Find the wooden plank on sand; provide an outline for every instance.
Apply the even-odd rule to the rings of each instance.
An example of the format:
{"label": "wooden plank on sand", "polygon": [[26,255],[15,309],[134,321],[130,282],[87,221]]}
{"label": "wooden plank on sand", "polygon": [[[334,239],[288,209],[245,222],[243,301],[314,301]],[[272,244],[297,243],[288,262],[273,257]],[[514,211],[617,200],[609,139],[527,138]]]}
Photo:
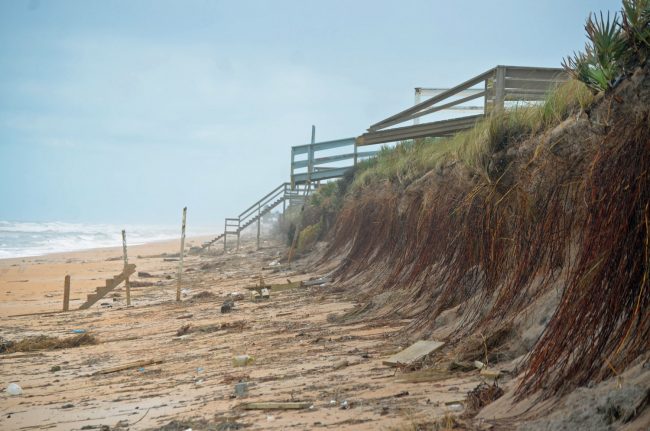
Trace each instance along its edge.
{"label": "wooden plank on sand", "polygon": [[160,359],[150,359],[148,360],[140,360],[133,362],[123,364],[97,371],[92,375],[103,374],[108,374],[130,369],[135,368],[140,368],[149,365],[155,364],[159,364],[164,361]]}
{"label": "wooden plank on sand", "polygon": [[444,342],[424,340],[420,340],[407,348],[385,360],[382,363],[387,366],[396,367],[402,365],[407,365],[420,359],[444,346]]}
{"label": "wooden plank on sand", "polygon": [[243,404],[241,407],[246,410],[289,410],[306,409],[311,407],[314,404],[310,402],[256,402],[252,403]]}

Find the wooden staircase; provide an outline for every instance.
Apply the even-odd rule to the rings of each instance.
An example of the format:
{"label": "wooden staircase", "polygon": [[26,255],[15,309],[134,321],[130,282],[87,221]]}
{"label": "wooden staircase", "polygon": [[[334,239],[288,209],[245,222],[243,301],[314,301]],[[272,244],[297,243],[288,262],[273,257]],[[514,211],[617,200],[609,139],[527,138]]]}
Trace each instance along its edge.
{"label": "wooden staircase", "polygon": [[301,185],[291,188],[291,184],[287,182],[280,185],[249,207],[235,218],[226,218],[224,228],[224,232],[212,239],[203,243],[201,248],[206,249],[224,238],[224,249],[226,248],[227,235],[236,235],[239,245],[239,236],[242,231],[254,223],[258,223],[258,245],[259,243],[259,231],[261,218],[268,213],[281,204],[288,202],[288,206],[301,205],[305,202],[306,197],[310,192],[312,188]]}
{"label": "wooden staircase", "polygon": [[96,288],[96,293],[88,295],[87,300],[84,304],[81,305],[79,309],[87,309],[93,305],[114,289],[128,277],[135,273],[136,264],[129,264],[122,273],[110,279],[106,279],[105,286],[101,286]]}

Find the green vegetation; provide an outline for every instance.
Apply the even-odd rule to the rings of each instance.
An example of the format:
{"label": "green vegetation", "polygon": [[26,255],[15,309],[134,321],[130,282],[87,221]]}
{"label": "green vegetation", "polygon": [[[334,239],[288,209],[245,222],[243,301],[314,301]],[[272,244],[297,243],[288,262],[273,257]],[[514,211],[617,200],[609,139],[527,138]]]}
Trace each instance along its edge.
{"label": "green vegetation", "polygon": [[588,40],[585,46],[584,52],[575,53],[570,57],[565,58],[563,65],[572,76],[583,82],[595,93],[609,89],[625,75],[631,73],[634,67],[647,63],[650,52],[650,0],[624,0],[621,15],[615,14],[611,20],[609,14],[605,18],[601,11],[599,17],[590,15],[585,25]]}

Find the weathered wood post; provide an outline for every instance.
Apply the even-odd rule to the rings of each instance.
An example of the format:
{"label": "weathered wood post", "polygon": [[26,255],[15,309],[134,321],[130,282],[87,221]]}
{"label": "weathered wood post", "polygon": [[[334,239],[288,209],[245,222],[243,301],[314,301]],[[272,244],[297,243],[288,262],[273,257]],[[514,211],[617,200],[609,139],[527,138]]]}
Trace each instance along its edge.
{"label": "weathered wood post", "polygon": [[284,186],[283,195],[282,205],[283,204],[281,219],[284,224],[285,217],[286,207],[287,188],[287,184],[285,182]]}
{"label": "weathered wood post", "polygon": [[314,159],[315,153],[314,149],[315,139],[315,125],[312,125],[311,142],[308,152],[308,172],[307,179],[308,183],[310,183],[312,178],[314,167]]}
{"label": "weathered wood post", "polygon": [[227,250],[227,231],[228,227],[227,220],[226,218],[224,225],[224,252],[228,251]]}
{"label": "weathered wood post", "polygon": [[258,207],[257,226],[257,247],[258,251],[260,247],[260,242],[261,222],[261,205],[262,204],[258,203]]}
{"label": "weathered wood post", "polygon": [[127,270],[128,264],[127,247],[126,238],[126,234],[125,230],[122,230],[123,250],[124,269],[123,269],[125,276],[126,274],[125,280],[126,296],[127,306],[131,306],[130,284],[129,278]]}
{"label": "weathered wood post", "polygon": [[504,110],[505,92],[505,80],[506,70],[505,66],[497,66],[496,70],[495,85],[495,99],[493,108],[495,111]]}
{"label": "weathered wood post", "polygon": [[176,301],[181,301],[181,286],[182,274],[184,251],[184,247],[186,224],[186,217],[187,207],[183,207],[182,223],[181,236],[180,255],[177,279]]}
{"label": "weathered wood post", "polygon": [[63,311],[69,311],[70,288],[70,282],[71,278],[70,275],[66,275],[64,281],[64,285],[63,306]]}
{"label": "weathered wood post", "polygon": [[239,251],[240,246],[240,242],[241,224],[241,218],[240,216],[238,220],[237,233],[237,245],[236,250]]}

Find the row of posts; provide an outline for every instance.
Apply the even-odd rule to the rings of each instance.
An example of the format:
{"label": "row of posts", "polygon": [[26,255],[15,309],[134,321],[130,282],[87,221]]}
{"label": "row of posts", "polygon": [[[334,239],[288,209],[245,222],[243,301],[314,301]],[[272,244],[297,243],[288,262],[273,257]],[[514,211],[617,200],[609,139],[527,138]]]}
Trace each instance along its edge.
{"label": "row of posts", "polygon": [[[184,249],[186,225],[186,221],[187,207],[184,207],[182,214],[181,239],[180,244],[179,262],[177,276],[176,301],[181,301],[181,291],[183,267],[184,255]],[[126,274],[125,278],[126,300],[127,306],[131,306],[131,300],[130,283],[128,273],[128,260],[126,234],[126,230],[122,230],[123,267],[123,274]],[[69,307],[71,283],[71,275],[66,275],[64,279],[63,312],[69,311]],[[259,236],[259,228],[258,230],[258,238]]]}

